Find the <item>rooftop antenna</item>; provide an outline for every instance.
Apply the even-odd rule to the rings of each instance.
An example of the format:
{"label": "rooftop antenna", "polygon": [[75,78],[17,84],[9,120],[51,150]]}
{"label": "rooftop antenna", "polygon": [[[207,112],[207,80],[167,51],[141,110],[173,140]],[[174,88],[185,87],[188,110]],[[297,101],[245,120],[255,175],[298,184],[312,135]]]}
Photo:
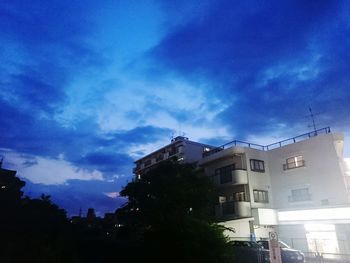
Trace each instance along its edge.
{"label": "rooftop antenna", "polygon": [[315,134],[317,129],[316,128],[316,127],[314,115],[312,111],[312,109],[310,105],[309,108],[310,115],[309,116],[311,117],[313,125],[314,130]]}

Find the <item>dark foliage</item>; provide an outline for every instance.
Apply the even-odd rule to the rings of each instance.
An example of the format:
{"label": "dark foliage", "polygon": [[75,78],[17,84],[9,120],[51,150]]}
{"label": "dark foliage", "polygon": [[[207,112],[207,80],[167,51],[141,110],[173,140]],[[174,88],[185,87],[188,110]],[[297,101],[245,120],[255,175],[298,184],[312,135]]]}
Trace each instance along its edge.
{"label": "dark foliage", "polygon": [[140,178],[128,184],[121,194],[129,197],[129,203],[115,214],[111,213],[102,218],[96,217],[93,209],[89,209],[88,216],[68,219],[65,211],[50,201],[50,196],[42,195],[40,199],[23,198],[21,190],[25,183],[15,176],[16,172],[0,168],[0,206],[1,210],[0,223],[0,249],[1,263],[12,263],[21,262],[32,263],[97,263],[122,261],[127,262],[231,262],[222,228],[214,223],[211,213],[210,204],[215,195],[215,191],[209,180],[195,171],[192,165],[181,165],[175,161],[163,163]]}
{"label": "dark foliage", "polygon": [[223,229],[213,222],[211,206],[215,197],[215,189],[208,178],[196,171],[192,165],[179,163],[175,161],[168,161],[161,164],[127,185],[120,194],[129,197],[129,204],[117,211],[130,235],[130,243],[134,242],[138,252],[135,256],[135,260],[144,260],[155,262],[228,262],[230,259],[227,247],[227,241],[223,234]]}

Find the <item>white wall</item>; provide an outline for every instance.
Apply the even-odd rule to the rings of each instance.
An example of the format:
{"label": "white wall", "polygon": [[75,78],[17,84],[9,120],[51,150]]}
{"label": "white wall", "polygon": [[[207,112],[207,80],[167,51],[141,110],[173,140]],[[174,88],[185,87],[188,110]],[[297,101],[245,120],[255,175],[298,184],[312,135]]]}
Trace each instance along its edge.
{"label": "white wall", "polygon": [[234,231],[227,231],[229,230],[224,231],[224,234],[230,238],[234,240],[250,240],[250,229],[249,220],[253,220],[253,218],[248,218],[246,219],[242,219],[226,221],[219,224],[225,226],[226,228],[230,228]]}
{"label": "white wall", "polygon": [[[269,172],[268,157],[267,152],[259,150],[248,148],[244,148],[246,159],[248,176],[250,195],[250,197],[252,208],[264,208],[264,207],[268,208],[272,207],[273,201],[273,196],[271,191],[270,170]],[[254,202],[253,189],[259,190],[263,190],[268,191],[269,199],[269,203]],[[265,173],[252,171],[250,165],[250,159],[255,159],[264,161]]]}
{"label": "white wall", "polygon": [[[328,199],[329,205],[344,204],[348,202],[348,197],[340,164],[342,160],[339,155],[339,149],[337,153],[334,142],[341,140],[341,135],[326,134],[321,135],[302,141],[268,151],[271,183],[274,199],[274,207],[287,209],[294,207],[316,207],[322,205],[322,200]],[[311,195],[311,201],[299,202],[289,202],[287,197],[291,195],[291,189],[308,188]],[[305,162],[305,167],[296,168],[284,171],[283,166],[287,158],[298,155],[303,155]]]}
{"label": "white wall", "polygon": [[203,150],[205,146],[200,144],[189,141],[184,140],[183,143],[184,158],[186,163],[190,163],[200,161],[198,160],[202,159]]}

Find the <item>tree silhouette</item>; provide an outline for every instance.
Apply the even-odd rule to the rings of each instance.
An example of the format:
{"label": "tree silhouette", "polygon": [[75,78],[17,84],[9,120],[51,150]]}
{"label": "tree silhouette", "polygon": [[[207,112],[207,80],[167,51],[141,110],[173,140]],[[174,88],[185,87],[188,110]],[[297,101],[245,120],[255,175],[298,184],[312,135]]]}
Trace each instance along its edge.
{"label": "tree silhouette", "polygon": [[196,171],[192,165],[186,164],[180,164],[176,161],[161,162],[157,167],[142,175],[141,178],[129,183],[121,192],[121,196],[127,196],[129,200],[128,204],[117,211],[126,228],[128,228],[138,250],[139,259],[160,262],[227,262],[229,255],[227,248],[227,241],[223,234],[223,229],[214,222],[211,212],[211,205],[215,197],[215,189],[209,179]]}

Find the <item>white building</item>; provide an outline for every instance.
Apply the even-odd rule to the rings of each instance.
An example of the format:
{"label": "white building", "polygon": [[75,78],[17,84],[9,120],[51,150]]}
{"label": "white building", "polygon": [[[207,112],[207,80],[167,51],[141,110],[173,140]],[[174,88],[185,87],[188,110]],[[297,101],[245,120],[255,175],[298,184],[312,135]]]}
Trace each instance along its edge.
{"label": "white building", "polygon": [[203,159],[199,161],[199,165],[204,168],[206,175],[212,177],[219,190],[218,204],[216,206],[216,215],[223,224],[233,230],[226,233],[231,237],[237,239],[246,239],[254,236],[259,239],[268,237],[268,233],[273,229],[278,231],[281,239],[303,251],[309,251],[331,253],[350,253],[350,221],[349,176],[346,172],[346,167],[343,156],[343,134],[331,134],[329,127],[266,146],[249,143],[234,141],[204,154]]}
{"label": "white building", "polygon": [[133,170],[134,174],[136,177],[146,172],[160,162],[168,159],[175,158],[181,162],[191,163],[195,163],[202,158],[203,152],[207,152],[215,147],[192,141],[191,141],[186,137],[178,136],[171,140],[171,143],[143,157],[135,161],[135,167]]}
{"label": "white building", "polygon": [[215,213],[220,223],[231,229],[227,234],[234,239],[248,239],[254,237],[258,239],[268,238],[268,233],[273,230],[278,231],[280,238],[294,247],[303,251],[309,251],[331,253],[350,253],[350,201],[349,197],[350,175],[350,162],[346,163],[343,157],[343,134],[331,133],[329,128],[325,128],[266,146],[239,141],[234,141],[219,147],[214,147],[191,141],[183,137],[177,137],[168,145],[136,161],[135,176],[141,174],[160,161],[176,156],[180,160],[186,162],[195,162],[204,169],[204,173],[212,178],[219,191]]}

